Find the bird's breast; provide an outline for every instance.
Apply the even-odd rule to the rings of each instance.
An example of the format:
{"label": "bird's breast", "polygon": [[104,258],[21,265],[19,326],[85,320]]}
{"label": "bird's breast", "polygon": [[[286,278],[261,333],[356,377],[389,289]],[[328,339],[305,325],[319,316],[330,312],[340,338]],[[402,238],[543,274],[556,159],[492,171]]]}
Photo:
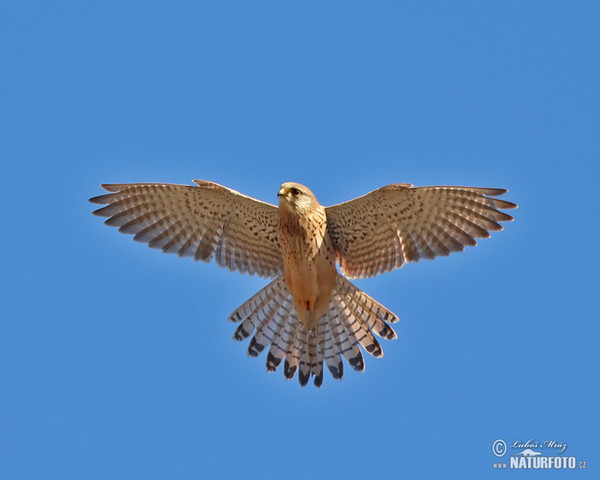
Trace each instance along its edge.
{"label": "bird's breast", "polygon": [[284,278],[293,298],[295,307],[301,319],[308,330],[314,329],[327,308],[330,300],[337,273],[335,266],[335,256],[327,235],[324,211],[322,215],[315,215],[313,219],[291,218],[282,217],[280,223],[280,242],[284,264]]}

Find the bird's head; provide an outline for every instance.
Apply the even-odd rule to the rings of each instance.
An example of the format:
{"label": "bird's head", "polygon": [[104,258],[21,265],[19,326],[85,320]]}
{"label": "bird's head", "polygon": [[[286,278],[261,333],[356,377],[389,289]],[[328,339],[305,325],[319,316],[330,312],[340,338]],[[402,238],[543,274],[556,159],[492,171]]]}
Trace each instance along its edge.
{"label": "bird's head", "polygon": [[303,185],[292,182],[283,183],[278,191],[279,207],[289,211],[290,210],[299,214],[308,212],[319,206],[318,202],[312,191]]}

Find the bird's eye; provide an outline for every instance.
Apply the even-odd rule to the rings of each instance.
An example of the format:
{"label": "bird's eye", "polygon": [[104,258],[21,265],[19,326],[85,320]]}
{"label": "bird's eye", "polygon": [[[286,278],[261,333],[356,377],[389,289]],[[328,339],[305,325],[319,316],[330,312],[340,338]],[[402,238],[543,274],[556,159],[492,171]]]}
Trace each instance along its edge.
{"label": "bird's eye", "polygon": [[301,192],[300,190],[296,188],[292,188],[291,191],[292,195],[294,196],[298,196]]}

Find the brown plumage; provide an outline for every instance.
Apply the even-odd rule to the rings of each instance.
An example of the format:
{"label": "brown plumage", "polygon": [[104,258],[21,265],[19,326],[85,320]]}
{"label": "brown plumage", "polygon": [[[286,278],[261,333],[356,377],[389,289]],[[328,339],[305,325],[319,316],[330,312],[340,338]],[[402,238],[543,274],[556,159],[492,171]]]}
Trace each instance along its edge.
{"label": "brown plumage", "polygon": [[516,208],[515,204],[495,198],[505,193],[503,189],[440,186],[414,188],[409,184],[390,185],[353,200],[330,207],[322,207],[308,187],[295,183],[284,183],[278,193],[279,207],[246,196],[215,183],[196,180],[197,187],[166,184],[120,184],[102,185],[110,193],[90,199],[93,203],[107,205],[93,213],[108,218],[107,223],[162,251],[209,261],[214,259],[219,266],[275,279],[231,314],[230,321],[241,322],[233,337],[239,341],[253,335],[248,348],[249,356],[257,356],[268,346],[267,371],[275,371],[283,361],[285,378],[292,378],[298,370],[299,383],[304,386],[312,376],[316,386],[322,385],[324,362],[335,379],[343,376],[342,355],[357,372],[365,369],[360,346],[377,358],[384,354],[375,336],[393,340],[397,336],[389,324],[399,320],[394,314],[353,285],[336,270],[351,278],[369,277],[401,267],[404,263],[448,254],[476,244],[476,238],[490,237],[490,231],[502,230],[500,222],[513,220],[502,209]]}

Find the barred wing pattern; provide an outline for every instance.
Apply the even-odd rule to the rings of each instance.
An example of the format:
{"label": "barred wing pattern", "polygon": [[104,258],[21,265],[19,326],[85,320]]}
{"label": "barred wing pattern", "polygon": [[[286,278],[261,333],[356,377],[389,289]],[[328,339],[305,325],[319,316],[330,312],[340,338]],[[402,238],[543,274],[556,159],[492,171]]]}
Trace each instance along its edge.
{"label": "barred wing pattern", "polygon": [[101,186],[111,193],[92,198],[92,203],[108,205],[93,212],[96,216],[109,217],[105,224],[118,227],[121,232],[134,235],[134,240],[148,243],[150,247],[207,262],[214,258],[219,266],[265,277],[274,277],[283,272],[283,261],[277,232],[278,212],[276,207],[212,182],[195,180],[197,187],[184,185],[140,183],[134,184],[109,184]]}
{"label": "barred wing pattern", "polygon": [[292,379],[297,371],[300,385],[305,386],[312,377],[315,386],[321,386],[323,379],[323,363],[327,366],[333,378],[340,379],[344,376],[342,356],[355,371],[362,371],[366,368],[360,346],[375,358],[384,355],[375,335],[390,340],[396,339],[396,334],[389,324],[399,321],[395,315],[340,275],[337,275],[334,289],[328,309],[319,322],[316,329],[309,331],[305,328],[294,308],[292,296],[282,276],[276,279],[248,300],[229,316],[231,321],[240,323],[233,336],[234,340],[241,341],[253,335],[248,346],[248,356],[256,357],[269,346],[266,362],[267,371],[275,372],[283,361],[285,379]]}
{"label": "barred wing pattern", "polygon": [[414,188],[409,184],[393,184],[376,190],[356,199],[326,208],[328,231],[335,248],[341,272],[351,278],[366,278],[401,267],[405,263],[438,256],[447,256],[451,252],[464,250],[465,246],[476,245],[476,238],[490,237],[490,231],[503,230],[499,222],[514,220],[511,216],[499,210],[516,208],[516,204],[494,198],[507,192],[503,189],[444,186]]}

